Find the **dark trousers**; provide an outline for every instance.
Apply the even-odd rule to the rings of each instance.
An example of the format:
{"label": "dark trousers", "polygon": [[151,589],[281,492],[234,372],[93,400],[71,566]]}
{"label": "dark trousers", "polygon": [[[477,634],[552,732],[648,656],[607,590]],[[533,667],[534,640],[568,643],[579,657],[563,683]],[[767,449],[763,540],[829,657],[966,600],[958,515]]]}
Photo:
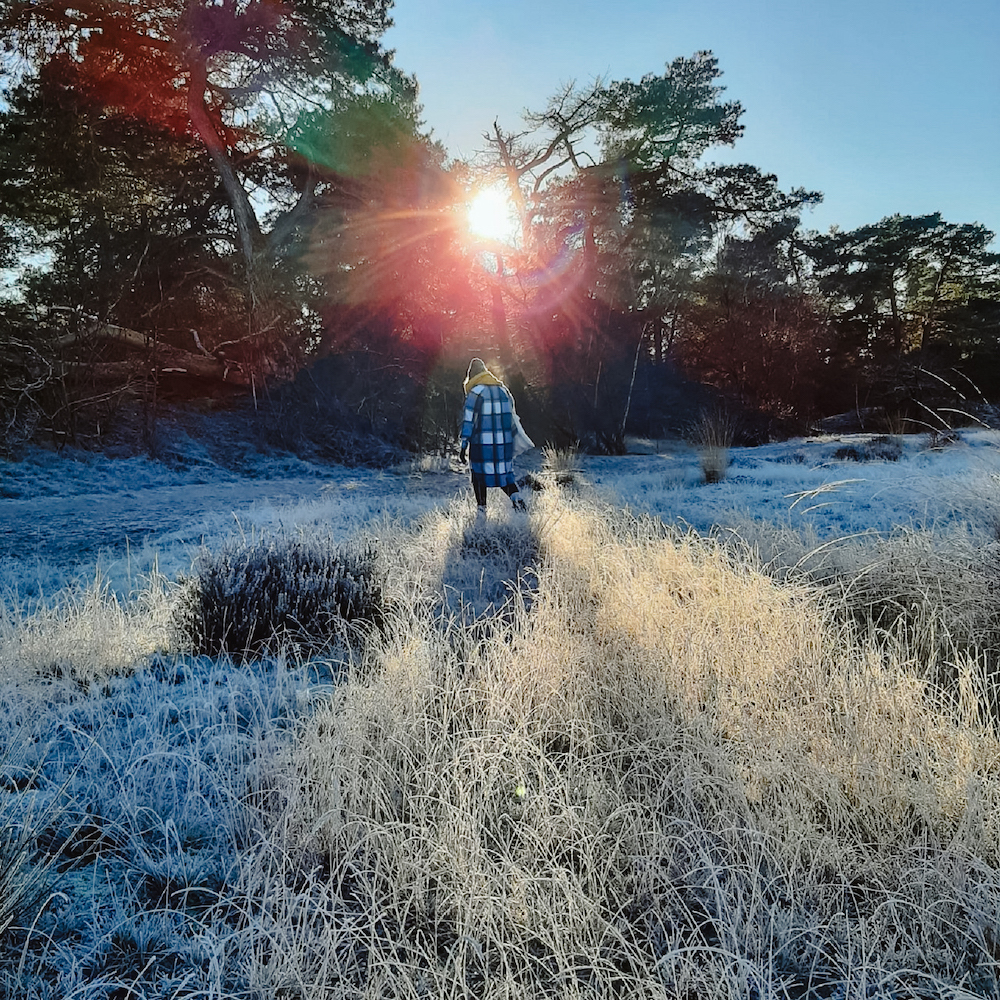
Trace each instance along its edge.
{"label": "dark trousers", "polygon": [[[477,505],[481,507],[485,507],[487,503],[487,488],[482,477],[472,474],[472,483],[476,499]],[[501,487],[507,496],[510,497],[519,492],[518,487],[514,484],[509,484]]]}

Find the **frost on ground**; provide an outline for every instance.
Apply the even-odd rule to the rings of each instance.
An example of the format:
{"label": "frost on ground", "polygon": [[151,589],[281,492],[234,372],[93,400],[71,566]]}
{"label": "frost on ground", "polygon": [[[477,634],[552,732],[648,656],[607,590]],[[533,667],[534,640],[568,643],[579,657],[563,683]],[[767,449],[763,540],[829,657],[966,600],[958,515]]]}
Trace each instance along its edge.
{"label": "frost on ground", "polygon": [[[705,485],[696,453],[678,443],[648,442],[641,453],[617,459],[532,453],[521,465],[531,512],[518,516],[497,492],[485,524],[476,521],[464,470],[431,461],[383,472],[271,463],[261,476],[95,459],[0,467],[5,583],[0,632],[0,872],[0,995],[15,997],[592,997],[995,997],[1000,974],[1000,750],[996,672],[1000,614],[996,437],[967,431],[942,450],[926,439],[817,438],[731,452],[725,479]],[[209,578],[218,656],[196,656],[185,607]],[[245,627],[249,619],[278,623],[276,643]],[[340,546],[365,560],[343,571]]]}
{"label": "frost on ground", "polygon": [[672,523],[687,523],[702,533],[738,522],[763,521],[810,533],[823,540],[864,532],[888,533],[899,527],[937,529],[964,521],[977,522],[994,511],[992,499],[1000,476],[1000,437],[995,431],[965,431],[954,443],[935,447],[937,440],[922,434],[893,439],[896,449],[871,448],[872,435],[842,435],[793,440],[754,448],[731,448],[728,471],[721,483],[703,484],[696,459],[689,447],[672,443],[651,444],[656,453],[622,459],[595,458],[587,459],[588,478],[607,495]]}
{"label": "frost on ground", "polygon": [[63,583],[91,584],[97,575],[123,597],[153,569],[172,578],[187,570],[200,546],[216,546],[235,533],[250,535],[261,531],[317,529],[343,537],[378,519],[409,518],[464,489],[465,484],[457,473],[431,475],[410,467],[377,471],[310,464],[291,458],[284,462],[261,457],[259,466],[240,476],[226,469],[196,463],[178,468],[138,458],[113,460],[89,454],[61,458],[49,452],[35,452],[23,463],[0,462],[0,588],[27,600],[59,589]]}

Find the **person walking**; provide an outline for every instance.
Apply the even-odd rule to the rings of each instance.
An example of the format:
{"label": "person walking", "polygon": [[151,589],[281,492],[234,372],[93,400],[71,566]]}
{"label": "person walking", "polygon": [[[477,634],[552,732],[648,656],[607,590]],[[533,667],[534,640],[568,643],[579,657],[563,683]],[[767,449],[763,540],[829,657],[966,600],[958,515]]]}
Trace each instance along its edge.
{"label": "person walking", "polygon": [[518,425],[513,398],[500,379],[491,373],[481,359],[473,357],[463,386],[466,396],[461,437],[461,462],[469,462],[473,488],[477,504],[477,514],[485,514],[488,487],[499,487],[509,496],[515,510],[524,511],[526,507],[514,479],[513,464]]}

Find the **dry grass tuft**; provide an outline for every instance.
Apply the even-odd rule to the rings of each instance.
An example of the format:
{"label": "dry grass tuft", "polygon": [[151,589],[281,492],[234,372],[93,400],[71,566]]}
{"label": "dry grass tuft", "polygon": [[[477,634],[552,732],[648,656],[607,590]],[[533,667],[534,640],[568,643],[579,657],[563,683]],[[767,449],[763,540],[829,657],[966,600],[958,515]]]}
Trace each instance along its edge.
{"label": "dry grass tuft", "polygon": [[715,483],[723,480],[729,465],[729,451],[736,437],[738,426],[738,420],[725,408],[717,407],[702,410],[689,428],[687,435],[689,441],[698,453],[699,461],[705,483]]}
{"label": "dry grass tuft", "polygon": [[156,652],[177,648],[178,637],[174,623],[177,588],[155,571],[129,600],[123,602],[100,577],[87,587],[61,593],[56,600],[27,611],[0,601],[0,681],[26,677],[70,676],[83,685],[102,680],[113,674],[131,670]]}
{"label": "dry grass tuft", "polygon": [[577,479],[582,471],[582,467],[579,448],[571,446],[563,448],[548,446],[542,449],[543,460],[542,471],[543,481],[550,480],[557,485],[564,486],[573,484]]}

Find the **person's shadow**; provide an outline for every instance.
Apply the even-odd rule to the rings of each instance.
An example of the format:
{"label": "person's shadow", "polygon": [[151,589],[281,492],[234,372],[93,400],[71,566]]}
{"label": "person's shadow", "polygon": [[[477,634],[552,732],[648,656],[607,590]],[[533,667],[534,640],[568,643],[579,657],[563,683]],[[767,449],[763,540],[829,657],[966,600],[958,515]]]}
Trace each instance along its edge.
{"label": "person's shadow", "polygon": [[537,587],[538,541],[529,515],[491,510],[487,517],[471,515],[461,531],[457,532],[444,560],[440,596],[440,614],[443,619],[464,626],[483,626],[490,630],[493,625],[511,623],[520,608],[530,609]]}

